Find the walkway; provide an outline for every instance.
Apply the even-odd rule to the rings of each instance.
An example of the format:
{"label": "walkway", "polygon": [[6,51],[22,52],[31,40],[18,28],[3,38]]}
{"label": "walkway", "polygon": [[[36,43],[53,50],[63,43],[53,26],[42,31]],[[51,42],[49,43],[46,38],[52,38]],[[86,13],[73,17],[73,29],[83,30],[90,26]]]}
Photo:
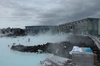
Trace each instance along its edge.
{"label": "walkway", "polygon": [[100,51],[100,41],[98,37],[94,36],[90,36],[88,37],[92,38],[93,42],[94,41]]}

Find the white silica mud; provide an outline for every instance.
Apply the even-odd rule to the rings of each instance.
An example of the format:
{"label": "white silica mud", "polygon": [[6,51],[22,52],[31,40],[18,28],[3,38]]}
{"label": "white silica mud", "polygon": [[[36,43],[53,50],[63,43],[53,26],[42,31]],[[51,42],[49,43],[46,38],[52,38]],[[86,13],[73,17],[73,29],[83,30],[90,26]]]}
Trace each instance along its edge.
{"label": "white silica mud", "polygon": [[10,37],[1,37],[0,40],[0,66],[39,66],[40,62],[41,61],[42,61],[50,55],[48,54],[44,54],[46,53],[41,54],[31,53],[23,53],[16,51],[10,50],[10,48],[13,44],[14,42],[15,44],[16,45],[21,44],[22,45],[31,46],[40,44],[44,44],[48,42],[52,42],[53,43],[58,42],[65,41],[67,36],[67,35],[62,33],[60,34],[54,34],[56,35],[48,34],[42,34],[34,36],[30,36],[18,37],[14,38]]}

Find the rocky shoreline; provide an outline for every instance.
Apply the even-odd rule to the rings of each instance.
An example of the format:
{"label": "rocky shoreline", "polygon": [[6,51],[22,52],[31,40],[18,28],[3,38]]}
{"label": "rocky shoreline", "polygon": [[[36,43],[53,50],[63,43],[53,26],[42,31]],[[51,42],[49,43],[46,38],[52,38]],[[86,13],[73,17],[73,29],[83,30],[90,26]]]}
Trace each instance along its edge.
{"label": "rocky shoreline", "polygon": [[[65,41],[67,42],[55,43],[48,43],[40,45],[30,46],[18,45],[14,45],[11,47],[11,51],[12,50],[23,52],[28,52],[32,53],[30,52],[39,53],[37,52],[44,53],[51,53],[55,54],[62,55],[66,53],[69,54],[67,52],[70,51],[71,51],[71,50],[74,45],[75,44],[70,44],[72,43]],[[66,50],[67,50],[68,51],[66,51]]]}

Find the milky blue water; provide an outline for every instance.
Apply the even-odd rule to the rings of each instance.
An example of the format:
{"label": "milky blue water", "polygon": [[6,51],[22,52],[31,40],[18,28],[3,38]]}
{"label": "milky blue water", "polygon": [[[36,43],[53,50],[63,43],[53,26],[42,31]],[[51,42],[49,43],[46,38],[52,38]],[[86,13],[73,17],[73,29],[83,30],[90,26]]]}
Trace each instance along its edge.
{"label": "milky blue water", "polygon": [[[50,55],[48,54],[43,54],[29,53],[23,53],[16,51],[14,51],[10,50],[11,45],[14,43],[19,44],[20,42],[20,44],[32,46],[33,45],[41,44],[49,42],[58,42],[66,40],[67,35],[60,34],[58,35],[48,35],[44,34],[46,35],[31,36],[22,37],[12,38],[8,38],[6,37],[0,38],[0,66],[41,66],[39,65],[40,61],[42,61],[48,57]],[[28,42],[28,38],[30,38],[30,42]],[[10,47],[7,46],[10,45]]]}

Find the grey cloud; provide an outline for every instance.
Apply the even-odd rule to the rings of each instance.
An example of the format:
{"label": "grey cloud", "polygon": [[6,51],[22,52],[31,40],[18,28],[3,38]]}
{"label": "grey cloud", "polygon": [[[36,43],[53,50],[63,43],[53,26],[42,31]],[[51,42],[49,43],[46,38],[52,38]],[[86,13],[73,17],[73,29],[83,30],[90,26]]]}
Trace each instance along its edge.
{"label": "grey cloud", "polygon": [[71,0],[67,2],[63,1],[62,4],[63,2],[62,7],[62,8],[57,9],[53,10],[50,12],[47,13],[49,14],[43,13],[45,14],[42,14],[41,18],[45,18],[45,20],[43,19],[44,20],[40,23],[47,24],[56,24],[68,22],[75,20],[84,18],[93,16],[95,14],[98,12],[100,12],[100,7],[98,7],[98,6],[100,2],[100,0],[95,1],[93,0],[87,0],[89,1],[83,0],[79,1],[79,0],[75,2]]}
{"label": "grey cloud", "polygon": [[[18,25],[20,26],[33,25],[57,25],[63,23],[69,22],[75,20],[84,18],[89,17],[100,17],[100,8],[99,6],[100,0],[8,0],[10,1],[6,0],[0,0],[0,7],[2,11],[0,13],[2,13],[6,16],[0,16],[1,17],[5,17],[3,21],[3,18],[2,21],[6,22],[4,23],[9,23],[11,24],[6,26]],[[6,12],[8,13],[5,13]]]}

